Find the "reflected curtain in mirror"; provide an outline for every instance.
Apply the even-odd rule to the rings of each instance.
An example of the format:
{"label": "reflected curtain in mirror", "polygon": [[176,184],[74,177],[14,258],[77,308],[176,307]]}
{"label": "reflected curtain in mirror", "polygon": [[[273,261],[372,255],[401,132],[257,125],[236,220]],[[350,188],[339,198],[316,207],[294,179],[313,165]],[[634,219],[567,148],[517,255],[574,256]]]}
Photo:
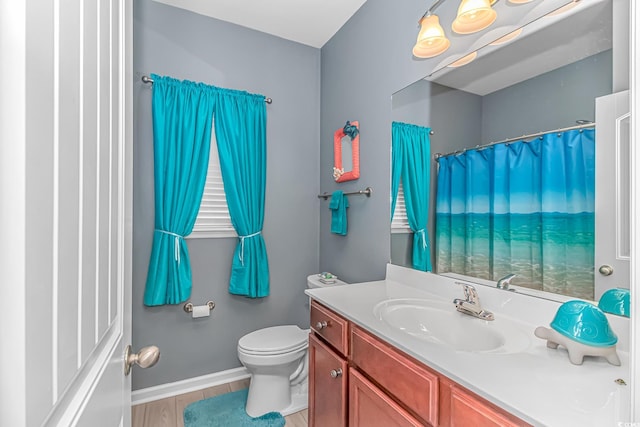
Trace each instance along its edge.
{"label": "reflected curtain in mirror", "polygon": [[392,147],[391,218],[393,218],[400,182],[402,182],[407,215],[410,227],[414,234],[413,239],[412,263],[413,268],[424,271],[432,271],[430,246],[426,228],[427,226],[429,201],[430,165],[430,128],[399,122],[392,122]]}
{"label": "reflected curtain in mirror", "polygon": [[595,129],[582,129],[556,133],[549,133],[533,140],[493,145],[487,148],[468,150],[461,154],[445,156],[438,159],[436,223],[437,269],[439,273],[451,272],[491,280],[495,280],[510,273],[519,275],[513,284],[592,300],[594,296],[594,243]]}

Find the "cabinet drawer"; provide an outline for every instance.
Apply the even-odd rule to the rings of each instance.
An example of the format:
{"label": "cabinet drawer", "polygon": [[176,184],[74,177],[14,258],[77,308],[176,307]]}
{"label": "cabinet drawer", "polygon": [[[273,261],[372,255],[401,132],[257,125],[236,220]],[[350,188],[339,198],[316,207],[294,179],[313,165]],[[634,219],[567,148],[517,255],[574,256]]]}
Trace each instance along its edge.
{"label": "cabinet drawer", "polygon": [[309,337],[309,427],[346,427],[347,417],[347,362],[312,334]]}
{"label": "cabinet drawer", "polygon": [[349,376],[349,427],[370,427],[374,426],[395,427],[420,427],[424,425],[391,399],[383,392],[366,379],[354,369],[350,367]]}
{"label": "cabinet drawer", "polygon": [[418,364],[406,355],[374,337],[356,326],[352,326],[351,335],[351,343],[352,363],[383,388],[398,401],[402,403],[420,418],[431,425],[437,425],[438,410],[439,383],[437,374]]}
{"label": "cabinet drawer", "polygon": [[311,328],[339,352],[344,356],[348,356],[348,322],[340,316],[329,309],[312,300],[311,307],[310,318]]}

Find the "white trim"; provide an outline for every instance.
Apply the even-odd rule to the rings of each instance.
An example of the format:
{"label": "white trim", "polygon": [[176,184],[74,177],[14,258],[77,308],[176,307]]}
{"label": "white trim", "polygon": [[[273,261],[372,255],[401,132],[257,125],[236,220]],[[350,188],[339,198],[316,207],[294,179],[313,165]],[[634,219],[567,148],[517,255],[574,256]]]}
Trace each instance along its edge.
{"label": "white trim", "polygon": [[132,406],[166,398],[231,382],[245,379],[251,377],[245,367],[239,367],[206,375],[150,387],[143,389],[136,390],[131,393],[131,404]]}
{"label": "white trim", "polygon": [[53,117],[53,185],[52,245],[52,317],[51,321],[52,339],[52,353],[51,357],[52,375],[52,405],[55,405],[58,398],[59,386],[59,362],[58,358],[59,348],[59,311],[59,246],[60,208],[59,204],[60,194],[59,176],[60,170],[60,0],[53,0]]}
{"label": "white trim", "polygon": [[[640,222],[637,218],[640,211],[640,174],[637,167],[631,167],[631,198],[630,202],[631,214],[630,226],[631,230],[631,249],[630,280],[631,300],[630,307],[631,315],[630,354],[634,356],[630,358],[630,422],[640,422],[640,362],[638,358],[640,351],[640,287],[638,283],[640,272],[640,257],[638,253],[640,246]],[[638,51],[640,43],[640,8],[637,2],[630,0],[630,81],[631,141],[638,141],[640,137],[640,128],[638,120],[640,116],[640,96],[638,92],[640,88],[638,65],[639,58]],[[632,143],[630,154],[632,166],[640,163],[640,152],[636,144]]]}

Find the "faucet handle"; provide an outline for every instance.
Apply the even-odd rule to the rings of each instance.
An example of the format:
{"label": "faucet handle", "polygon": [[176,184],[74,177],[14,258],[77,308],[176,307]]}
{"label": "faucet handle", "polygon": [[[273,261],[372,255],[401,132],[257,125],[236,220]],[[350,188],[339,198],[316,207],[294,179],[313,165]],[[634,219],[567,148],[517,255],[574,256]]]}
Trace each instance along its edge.
{"label": "faucet handle", "polygon": [[463,287],[464,294],[467,301],[476,303],[479,299],[476,289],[471,285],[465,284]]}

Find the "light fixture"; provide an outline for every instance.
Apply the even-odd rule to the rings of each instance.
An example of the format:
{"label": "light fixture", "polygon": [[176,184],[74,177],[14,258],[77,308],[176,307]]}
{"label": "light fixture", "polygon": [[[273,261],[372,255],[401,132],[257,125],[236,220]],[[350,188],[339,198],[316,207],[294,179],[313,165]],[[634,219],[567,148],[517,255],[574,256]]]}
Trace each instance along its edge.
{"label": "light fixture", "polygon": [[430,58],[439,55],[448,49],[450,45],[450,41],[446,37],[443,29],[439,22],[439,19],[437,15],[432,15],[429,10],[420,21],[421,28],[418,35],[416,43],[413,49],[414,56],[421,58]]}
{"label": "light fixture", "polygon": [[459,34],[471,34],[483,30],[492,24],[497,19],[497,12],[491,7],[490,0],[462,0],[459,6],[456,19],[452,22],[452,30]]}
{"label": "light fixture", "polygon": [[475,51],[470,54],[467,55],[448,65],[448,67],[459,67],[467,64],[473,61],[477,56],[477,51]]}
{"label": "light fixture", "polygon": [[490,43],[489,44],[493,46],[500,45],[508,42],[516,38],[522,33],[523,29],[522,27],[521,27],[512,32],[511,32],[500,38]]}
{"label": "light fixture", "polygon": [[509,0],[510,3],[517,4],[523,4],[528,3],[534,0]]}

